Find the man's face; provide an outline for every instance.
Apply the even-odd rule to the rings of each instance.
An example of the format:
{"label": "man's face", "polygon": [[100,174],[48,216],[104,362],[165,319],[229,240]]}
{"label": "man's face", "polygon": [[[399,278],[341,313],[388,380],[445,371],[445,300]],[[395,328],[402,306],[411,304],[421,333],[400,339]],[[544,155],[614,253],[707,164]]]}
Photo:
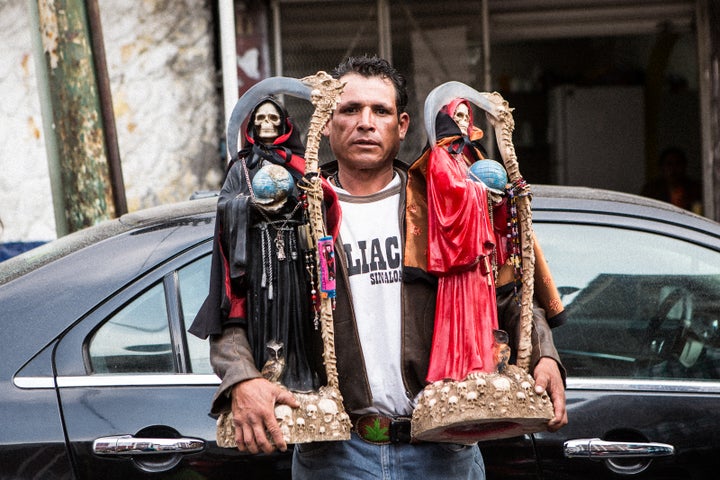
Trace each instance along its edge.
{"label": "man's face", "polygon": [[403,112],[399,117],[397,112],[394,86],[390,80],[379,77],[367,77],[351,72],[339,79],[346,84],[337,107],[323,133],[329,137],[331,148],[341,168],[356,170],[370,170],[389,167],[400,149],[400,143],[405,137],[409,124],[409,115]]}

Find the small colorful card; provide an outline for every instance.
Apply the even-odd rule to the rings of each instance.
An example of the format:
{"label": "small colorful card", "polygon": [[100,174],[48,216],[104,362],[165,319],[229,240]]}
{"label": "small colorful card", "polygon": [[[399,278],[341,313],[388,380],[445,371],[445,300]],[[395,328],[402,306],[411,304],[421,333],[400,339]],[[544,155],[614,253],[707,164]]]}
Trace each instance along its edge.
{"label": "small colorful card", "polygon": [[333,238],[329,235],[318,240],[318,253],[320,261],[320,288],[322,295],[331,298],[335,298],[336,286],[336,265]]}

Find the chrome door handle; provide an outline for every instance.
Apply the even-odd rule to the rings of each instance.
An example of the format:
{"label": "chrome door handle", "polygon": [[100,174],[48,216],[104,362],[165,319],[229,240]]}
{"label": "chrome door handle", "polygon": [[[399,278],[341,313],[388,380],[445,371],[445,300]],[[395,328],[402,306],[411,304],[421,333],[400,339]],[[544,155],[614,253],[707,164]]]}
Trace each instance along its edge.
{"label": "chrome door handle", "polygon": [[658,443],[628,442],[605,441],[598,438],[590,439],[578,439],[566,441],[563,447],[563,451],[566,458],[591,458],[596,459],[669,456],[675,454],[673,445]]}
{"label": "chrome door handle", "polygon": [[120,435],[98,438],[93,443],[93,453],[100,455],[120,455],[125,456],[155,454],[191,453],[200,451],[204,449],[205,443],[203,440],[194,438],[136,438],[131,435]]}

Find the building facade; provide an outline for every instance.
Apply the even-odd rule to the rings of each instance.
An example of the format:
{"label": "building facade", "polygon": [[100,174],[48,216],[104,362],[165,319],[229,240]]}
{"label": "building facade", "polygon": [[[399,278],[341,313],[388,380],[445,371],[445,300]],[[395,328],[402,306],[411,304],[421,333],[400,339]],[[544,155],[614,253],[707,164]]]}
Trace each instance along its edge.
{"label": "building facade", "polygon": [[[299,0],[131,0],[124,2],[98,0],[129,210],[186,199],[195,191],[218,188],[223,175],[225,123],[236,97],[258,80],[273,75],[300,77],[322,70],[329,70],[347,55],[378,54],[391,60],[410,79],[412,130],[401,151],[401,160],[413,160],[425,144],[421,115],[423,100],[431,88],[447,80],[460,80],[479,90],[499,91],[515,109],[515,143],[523,174],[532,183],[580,184],[639,193],[642,183],[657,173],[657,156],[665,146],[681,146],[689,158],[689,174],[703,181],[704,215],[718,217],[720,166],[720,67],[720,6],[713,0],[485,0],[479,1]],[[56,236],[39,93],[27,1],[0,2],[0,41],[9,46],[0,57],[0,85],[5,93],[0,120],[0,243],[46,241]],[[311,112],[309,105],[288,98],[288,108],[304,128]]]}

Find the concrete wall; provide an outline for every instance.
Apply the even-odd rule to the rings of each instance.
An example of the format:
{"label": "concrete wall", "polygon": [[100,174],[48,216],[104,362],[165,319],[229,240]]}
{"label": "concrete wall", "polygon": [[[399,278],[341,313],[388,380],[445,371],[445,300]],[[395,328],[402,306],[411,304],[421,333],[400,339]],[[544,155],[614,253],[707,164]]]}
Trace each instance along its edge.
{"label": "concrete wall", "polygon": [[[218,188],[222,175],[219,139],[223,121],[214,58],[214,34],[209,0],[99,0],[128,206],[130,211],[146,207],[187,199],[193,191]],[[0,234],[0,242],[49,240],[55,237],[54,219],[31,42],[27,0],[0,1],[0,44],[4,46],[0,59],[0,86],[3,100],[0,104],[0,215],[5,228]]]}
{"label": "concrete wall", "polygon": [[0,137],[0,219],[5,227],[0,232],[0,242],[15,241],[46,240],[54,237],[55,229],[42,126],[27,10],[27,0],[12,0],[0,3],[0,43],[3,47],[0,57]]}

